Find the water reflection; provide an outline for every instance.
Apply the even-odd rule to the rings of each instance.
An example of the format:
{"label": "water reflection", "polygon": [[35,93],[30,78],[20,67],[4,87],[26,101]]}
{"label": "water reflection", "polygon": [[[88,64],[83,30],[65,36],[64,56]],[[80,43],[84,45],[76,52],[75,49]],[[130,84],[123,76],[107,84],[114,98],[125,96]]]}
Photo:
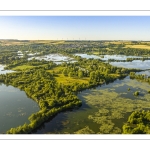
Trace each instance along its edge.
{"label": "water reflection", "polygon": [[56,63],[57,64],[61,64],[63,62],[75,62],[74,59],[67,56],[64,56],[60,54],[48,54],[50,55],[46,55],[37,57],[32,57],[28,58],[28,60],[32,60],[34,58],[40,60],[52,61]]}
{"label": "water reflection", "polygon": [[4,74],[14,72],[13,70],[4,70],[5,65],[4,67],[4,65],[0,65],[0,74]]}
{"label": "water reflection", "polygon": [[7,86],[3,84],[0,84],[0,133],[4,133],[8,130],[13,127],[18,127],[16,126],[22,125],[26,122],[27,123],[29,123],[28,118],[31,114],[36,112],[39,111],[39,107],[37,103],[31,99],[27,97],[24,91],[20,91],[19,89],[15,88],[12,86]]}
{"label": "water reflection", "polygon": [[128,68],[133,68],[145,70],[146,69],[150,69],[150,60],[141,61],[139,60],[135,60],[131,62],[111,62],[110,64],[114,66]]}

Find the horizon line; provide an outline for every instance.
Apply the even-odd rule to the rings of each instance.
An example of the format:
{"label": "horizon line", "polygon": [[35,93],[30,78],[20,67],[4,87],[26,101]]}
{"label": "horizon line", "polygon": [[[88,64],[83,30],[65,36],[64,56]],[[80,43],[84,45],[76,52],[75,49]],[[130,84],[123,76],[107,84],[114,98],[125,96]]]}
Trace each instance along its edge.
{"label": "horizon line", "polygon": [[125,40],[127,39],[123,40],[114,40],[116,39],[112,40],[105,40],[107,39],[102,40],[98,40],[84,39],[85,40],[79,39],[72,39],[74,40],[70,39],[71,40],[67,39],[68,40],[63,39],[65,40],[61,39],[60,40],[58,39],[53,40],[55,39],[0,39],[0,41],[7,41],[8,40],[17,41],[15,40],[20,41],[150,41],[150,40]]}

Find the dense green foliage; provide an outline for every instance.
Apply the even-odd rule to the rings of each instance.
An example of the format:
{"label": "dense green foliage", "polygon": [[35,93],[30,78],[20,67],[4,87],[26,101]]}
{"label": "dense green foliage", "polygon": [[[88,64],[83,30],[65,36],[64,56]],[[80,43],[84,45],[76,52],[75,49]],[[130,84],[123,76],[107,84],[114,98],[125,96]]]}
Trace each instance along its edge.
{"label": "dense green foliage", "polygon": [[139,94],[139,92],[137,91],[133,93],[135,94],[133,95],[138,96]]}
{"label": "dense green foliage", "polygon": [[145,110],[138,112],[140,111],[137,111],[133,112],[128,118],[128,119],[127,123],[123,125],[123,134],[150,134],[150,111],[143,111]]}
{"label": "dense green foliage", "polygon": [[145,74],[137,74],[134,72],[130,72],[130,78],[133,79],[137,79],[137,80],[145,82],[150,83],[150,76],[149,76]]}

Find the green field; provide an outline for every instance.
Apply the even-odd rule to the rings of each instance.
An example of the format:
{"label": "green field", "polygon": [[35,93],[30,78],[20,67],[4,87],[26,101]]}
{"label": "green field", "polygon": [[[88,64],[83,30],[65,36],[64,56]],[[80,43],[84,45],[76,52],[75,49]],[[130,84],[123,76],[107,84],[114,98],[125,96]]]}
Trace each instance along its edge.
{"label": "green field", "polygon": [[21,70],[22,71],[28,69],[34,68],[34,66],[24,65],[20,65],[22,66],[17,66],[11,69],[15,71]]}
{"label": "green field", "polygon": [[48,72],[53,73],[54,71],[55,75],[55,80],[56,78],[57,82],[62,83],[65,85],[70,85],[76,82],[77,83],[81,83],[79,84],[86,83],[86,85],[89,81],[89,78],[87,77],[83,77],[85,78],[80,79],[76,77],[72,77],[64,76],[63,74],[59,73],[60,71],[64,69],[64,67],[61,67],[59,66],[52,69],[53,70],[48,70]]}

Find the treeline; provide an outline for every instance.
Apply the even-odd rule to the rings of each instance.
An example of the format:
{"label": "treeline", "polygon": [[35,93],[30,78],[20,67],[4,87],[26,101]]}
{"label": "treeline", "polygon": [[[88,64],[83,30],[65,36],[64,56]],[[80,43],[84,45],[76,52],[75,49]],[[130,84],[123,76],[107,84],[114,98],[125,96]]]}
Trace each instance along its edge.
{"label": "treeline", "polygon": [[140,61],[150,60],[150,57],[143,57],[141,58],[126,58],[126,60],[122,60],[112,59],[108,59],[108,62],[131,62],[135,60],[142,60]]}
{"label": "treeline", "polygon": [[150,134],[150,113],[149,109],[148,111],[146,111],[142,110],[144,111],[136,111],[131,114],[128,118],[127,124],[126,122],[123,126],[123,134]]}
{"label": "treeline", "polygon": [[[58,66],[56,64],[51,61],[47,61],[43,59],[44,60],[38,60],[34,58],[32,60],[28,60],[24,58],[21,58],[17,60],[12,60],[10,64],[9,64],[3,69],[11,69],[15,67],[23,65],[27,65],[32,66],[38,68],[41,66],[44,67],[45,65],[46,69],[51,69],[56,66]],[[18,69],[17,71],[22,71]]]}
{"label": "treeline", "polygon": [[145,74],[137,74],[134,72],[130,72],[130,77],[131,79],[135,79],[145,82],[150,83],[150,76],[149,76]]}
{"label": "treeline", "polygon": [[134,60],[142,60],[140,61],[150,60],[150,57],[144,57],[140,58],[127,58],[126,61],[128,62],[132,62]]}

